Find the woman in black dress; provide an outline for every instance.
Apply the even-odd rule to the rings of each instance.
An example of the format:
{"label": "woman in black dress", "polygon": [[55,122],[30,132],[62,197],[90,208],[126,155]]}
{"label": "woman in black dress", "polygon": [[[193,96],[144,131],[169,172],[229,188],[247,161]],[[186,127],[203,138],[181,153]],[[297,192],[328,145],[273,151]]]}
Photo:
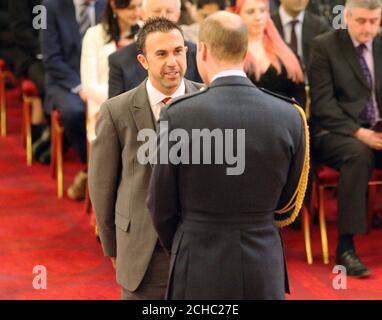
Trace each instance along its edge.
{"label": "woman in black dress", "polygon": [[248,76],[256,86],[267,89],[276,93],[290,98],[294,98],[302,107],[305,107],[306,96],[305,91],[304,75],[300,64],[297,58],[289,47],[285,43],[279,34],[270,17],[266,0],[238,0],[233,10],[236,14],[240,15],[247,26],[249,35],[248,52],[245,68]]}

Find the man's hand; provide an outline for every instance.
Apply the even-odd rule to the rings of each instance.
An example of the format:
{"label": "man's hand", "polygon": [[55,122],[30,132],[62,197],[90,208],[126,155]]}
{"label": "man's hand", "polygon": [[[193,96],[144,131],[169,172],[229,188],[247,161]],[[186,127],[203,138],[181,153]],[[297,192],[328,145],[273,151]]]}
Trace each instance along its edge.
{"label": "man's hand", "polygon": [[114,269],[116,269],[116,257],[110,257],[112,264]]}
{"label": "man's hand", "polygon": [[83,89],[81,89],[78,94],[79,94],[79,95],[84,102],[86,103],[87,101],[87,97]]}
{"label": "man's hand", "polygon": [[377,150],[382,150],[382,133],[373,131],[373,130],[363,128],[359,128],[353,135],[354,137],[362,142],[368,146],[372,149]]}

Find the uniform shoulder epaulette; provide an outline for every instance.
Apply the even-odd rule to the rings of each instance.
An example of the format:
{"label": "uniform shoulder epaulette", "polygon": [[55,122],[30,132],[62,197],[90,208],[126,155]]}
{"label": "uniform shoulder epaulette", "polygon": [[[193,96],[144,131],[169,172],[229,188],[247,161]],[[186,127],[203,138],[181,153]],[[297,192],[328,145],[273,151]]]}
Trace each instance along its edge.
{"label": "uniform shoulder epaulette", "polygon": [[169,104],[168,108],[170,108],[180,102],[191,98],[206,92],[207,90],[208,92],[208,87],[201,87],[199,91],[194,92],[185,94],[185,95],[176,98]]}
{"label": "uniform shoulder epaulette", "polygon": [[276,93],[264,88],[258,87],[258,89],[259,89],[265,93],[273,96],[283,100],[287,102],[292,104],[296,104],[301,107],[299,103],[295,100],[291,98],[284,96],[280,94]]}

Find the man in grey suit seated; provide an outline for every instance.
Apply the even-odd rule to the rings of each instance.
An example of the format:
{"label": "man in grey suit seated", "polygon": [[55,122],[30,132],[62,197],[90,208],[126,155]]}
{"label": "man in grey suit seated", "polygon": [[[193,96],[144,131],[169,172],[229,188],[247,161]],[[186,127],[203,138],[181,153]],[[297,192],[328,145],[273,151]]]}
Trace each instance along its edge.
{"label": "man in grey suit seated", "polygon": [[143,142],[138,141],[139,132],[144,129],[151,129],[155,133],[155,124],[161,109],[169,99],[199,90],[201,85],[184,79],[186,68],[186,48],[181,30],[176,24],[164,18],[154,18],[148,20],[138,35],[139,61],[148,72],[148,78],[136,88],[109,100],[101,108],[100,117],[97,123],[96,132],[97,137],[92,143],[90,151],[89,176],[89,190],[97,221],[101,241],[105,255],[110,257],[116,269],[117,282],[122,286],[122,298],[130,300],[143,299],[163,299],[168,277],[169,259],[159,243],[145,202],[151,171],[151,166],[138,161],[137,153]]}
{"label": "man in grey suit seated", "polygon": [[[247,78],[243,69],[248,43],[248,31],[238,16],[227,12],[220,12],[212,15],[201,24],[197,55],[198,69],[205,83],[209,85],[206,90],[179,98],[162,111],[159,127],[165,126],[159,140],[159,163],[154,166],[149,191],[148,205],[153,218],[154,225],[164,246],[171,254],[168,299],[283,299],[288,286],[282,243],[277,225],[283,226],[293,222],[299,212],[304,196],[309,168],[309,153],[305,140],[309,138],[305,117],[301,108],[293,105],[293,101],[287,98],[282,99],[259,89]],[[182,136],[181,143],[172,141],[176,135]],[[168,154],[169,161],[162,161],[162,153]],[[171,141],[162,140],[166,135],[166,126]],[[204,138],[199,139],[201,131]]]}

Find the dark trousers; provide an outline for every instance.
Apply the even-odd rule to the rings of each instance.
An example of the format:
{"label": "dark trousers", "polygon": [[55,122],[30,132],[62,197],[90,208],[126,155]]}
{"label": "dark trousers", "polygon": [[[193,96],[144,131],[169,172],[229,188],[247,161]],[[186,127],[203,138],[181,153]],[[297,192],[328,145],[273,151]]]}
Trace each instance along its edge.
{"label": "dark trousers", "polygon": [[136,291],[132,292],[122,288],[122,300],[164,300],[167,286],[169,270],[169,258],[163,249],[157,246],[154,252],[147,270],[145,275],[141,283]]}
{"label": "dark trousers", "polygon": [[33,81],[35,83],[38,90],[39,94],[43,97],[45,93],[44,72],[42,61],[34,61],[28,68],[26,72],[27,77]]}
{"label": "dark trousers", "polygon": [[63,122],[65,136],[71,146],[73,146],[79,156],[81,163],[85,164],[87,159],[86,144],[86,140],[85,105],[79,95],[72,93],[61,88],[56,87],[52,95],[53,105],[60,111],[62,124]]}
{"label": "dark trousers", "polygon": [[329,133],[322,136],[312,138],[312,146],[314,159],[339,171],[340,175],[338,187],[338,226],[340,234],[354,234],[365,233],[367,229],[368,187],[368,182],[375,167],[381,167],[382,152],[377,152],[371,149],[363,143],[352,137]]}

